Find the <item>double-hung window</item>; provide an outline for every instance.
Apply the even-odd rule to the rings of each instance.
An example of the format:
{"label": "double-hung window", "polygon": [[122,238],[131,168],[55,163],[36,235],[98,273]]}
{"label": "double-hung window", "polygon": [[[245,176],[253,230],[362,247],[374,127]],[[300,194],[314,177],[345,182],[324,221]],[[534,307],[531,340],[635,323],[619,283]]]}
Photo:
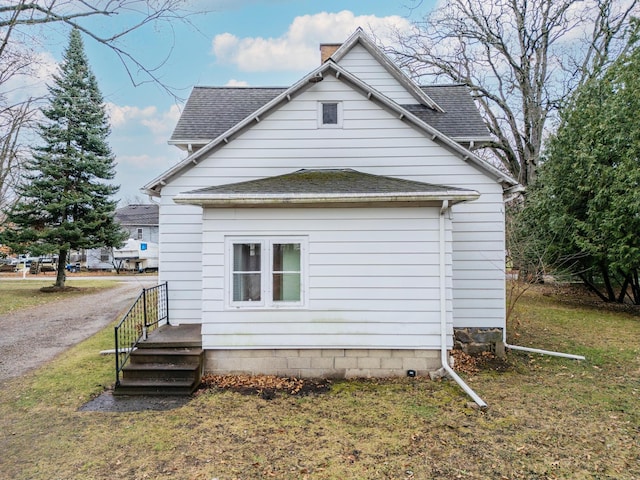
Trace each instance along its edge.
{"label": "double-hung window", "polygon": [[298,237],[276,237],[272,238],[228,238],[227,249],[230,267],[229,276],[229,306],[234,307],[260,307],[273,308],[300,307],[305,304],[304,286],[306,239]]}

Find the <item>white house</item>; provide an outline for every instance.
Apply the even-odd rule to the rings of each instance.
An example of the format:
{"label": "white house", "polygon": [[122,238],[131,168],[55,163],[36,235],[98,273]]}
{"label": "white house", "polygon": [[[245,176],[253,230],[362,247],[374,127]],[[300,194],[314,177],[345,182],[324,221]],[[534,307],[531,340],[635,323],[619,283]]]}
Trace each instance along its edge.
{"label": "white house", "polygon": [[498,342],[505,327],[505,261],[503,193],[517,182],[470,151],[490,138],[469,94],[463,86],[418,87],[393,64],[360,29],[341,45],[322,45],[322,64],[289,88],[195,87],[169,142],[188,152],[187,158],[143,187],[145,192],[160,199],[160,280],[168,282],[170,317],[172,324],[200,324],[207,371],[218,373],[239,372],[315,376],[374,376],[405,375],[408,369],[419,373],[439,368],[454,344],[454,328],[462,340],[473,341],[475,334],[497,333]]}
{"label": "white house", "polygon": [[[127,243],[131,243],[124,251],[118,252],[119,249],[106,248],[95,248],[72,254],[70,263],[78,262],[90,270],[111,270],[117,267],[126,270],[134,270],[157,269],[158,254],[157,245],[159,234],[159,206],[155,204],[130,204],[116,210],[115,218],[122,228],[129,234]],[[141,254],[131,253],[132,249],[141,251]]]}

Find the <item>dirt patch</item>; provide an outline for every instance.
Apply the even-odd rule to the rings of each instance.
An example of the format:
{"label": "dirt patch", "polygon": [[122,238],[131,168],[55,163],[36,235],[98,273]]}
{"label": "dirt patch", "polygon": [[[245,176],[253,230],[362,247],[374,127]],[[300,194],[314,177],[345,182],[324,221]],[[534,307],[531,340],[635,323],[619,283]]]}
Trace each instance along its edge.
{"label": "dirt patch", "polygon": [[151,396],[147,395],[143,396],[114,396],[111,391],[106,391],[80,407],[77,411],[106,412],[129,412],[152,411],[163,411],[172,410],[186,405],[192,398],[188,396]]}
{"label": "dirt patch", "polygon": [[64,292],[79,291],[80,289],[81,288],[70,286],[66,286],[62,287],[56,286],[49,286],[47,287],[43,287],[39,290],[44,293],[59,293]]}

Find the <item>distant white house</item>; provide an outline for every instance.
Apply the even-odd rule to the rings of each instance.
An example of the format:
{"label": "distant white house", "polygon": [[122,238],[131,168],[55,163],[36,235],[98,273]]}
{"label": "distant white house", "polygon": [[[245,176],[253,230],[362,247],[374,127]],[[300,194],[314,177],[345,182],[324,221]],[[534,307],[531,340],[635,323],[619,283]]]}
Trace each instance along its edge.
{"label": "distant white house", "polygon": [[[78,263],[90,270],[112,270],[117,267],[126,270],[133,270],[156,269],[158,261],[158,251],[159,229],[158,225],[159,213],[159,206],[155,204],[131,204],[116,210],[115,217],[123,229],[129,233],[129,240],[134,243],[129,245],[126,258],[122,253],[116,255],[117,261],[114,257],[113,250],[117,251],[119,249],[105,248],[90,249],[72,256],[70,263]],[[132,251],[135,241],[138,249],[144,248],[143,253],[144,258],[132,257]]]}
{"label": "distant white house", "polygon": [[289,88],[195,87],[169,142],[188,152],[185,159],[146,185],[144,191],[160,199],[160,281],[168,281],[171,324],[201,324],[207,371],[285,374],[301,376],[372,376],[405,375],[408,370],[423,372],[440,367],[443,353],[454,346],[454,328],[467,342],[478,338],[479,333],[498,342],[505,327],[505,257],[503,193],[517,182],[477,156],[470,150],[491,138],[466,88],[457,85],[420,87],[403,74],[360,29],[341,45],[322,45],[322,64]]}

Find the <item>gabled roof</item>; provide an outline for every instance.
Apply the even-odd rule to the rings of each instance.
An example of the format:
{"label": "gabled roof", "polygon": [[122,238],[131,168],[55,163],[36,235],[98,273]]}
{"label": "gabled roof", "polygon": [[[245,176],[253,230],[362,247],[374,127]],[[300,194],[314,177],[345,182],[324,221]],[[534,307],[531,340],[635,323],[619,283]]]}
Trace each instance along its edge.
{"label": "gabled roof", "polygon": [[364,32],[359,26],[356,31],[329,57],[338,63],[355,45],[359,44],[364,48],[421,104],[431,108],[436,111],[444,111],[432,98],[400,70],[400,68],[387,57]]}
{"label": "gabled roof", "polygon": [[123,226],[159,226],[159,206],[156,204],[131,204],[116,210],[115,215],[116,220]]}
{"label": "gabled roof", "polygon": [[192,154],[143,187],[144,192],[150,195],[158,195],[163,185],[172,177],[192,165],[197,164],[202,157],[234,139],[238,134],[263,118],[282,104],[290,101],[295,97],[319,81],[326,75],[332,75],[339,80],[349,83],[352,87],[361,92],[371,101],[392,112],[400,119],[420,129],[434,141],[458,154],[464,160],[477,166],[500,183],[509,187],[517,185],[516,181],[509,176],[476,155],[435,128],[429,125],[415,115],[338,65],[329,60],[246,118],[221,134],[205,146]]}
{"label": "gabled roof", "polygon": [[[194,87],[171,137],[169,144],[201,146],[216,138],[265,105],[287,89],[274,87],[267,88],[253,87],[215,87],[199,86]],[[437,111],[423,105],[401,105],[406,109],[447,136],[459,142],[479,142],[491,140],[485,124],[468,92],[467,88],[461,85],[420,87],[431,97],[436,99],[444,111]]]}
{"label": "gabled roof", "polygon": [[333,206],[361,204],[420,205],[438,203],[447,200],[451,204],[478,199],[479,195],[476,191],[364,173],[351,169],[303,169],[288,174],[249,181],[206,188],[180,194],[173,198],[176,203],[203,205],[208,207],[229,208],[266,206],[273,207],[290,207],[320,204]]}

